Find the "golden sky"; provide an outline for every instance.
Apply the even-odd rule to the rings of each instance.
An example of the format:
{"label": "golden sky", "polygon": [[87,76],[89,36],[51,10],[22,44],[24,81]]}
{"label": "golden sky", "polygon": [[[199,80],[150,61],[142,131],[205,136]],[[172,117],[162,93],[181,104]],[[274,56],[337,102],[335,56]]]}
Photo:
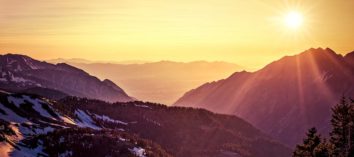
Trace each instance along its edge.
{"label": "golden sky", "polygon": [[[248,67],[260,67],[273,60],[285,55],[291,55],[312,47],[329,47],[340,53],[344,54],[354,50],[354,0],[299,0],[295,1],[275,0],[125,0],[0,0],[0,53],[22,53],[38,59],[69,58],[83,58],[93,60],[147,60],[152,61],[163,60],[186,61],[200,60],[233,62]],[[293,11],[300,13],[303,18],[303,24],[295,29],[287,27],[284,23],[284,16]]]}

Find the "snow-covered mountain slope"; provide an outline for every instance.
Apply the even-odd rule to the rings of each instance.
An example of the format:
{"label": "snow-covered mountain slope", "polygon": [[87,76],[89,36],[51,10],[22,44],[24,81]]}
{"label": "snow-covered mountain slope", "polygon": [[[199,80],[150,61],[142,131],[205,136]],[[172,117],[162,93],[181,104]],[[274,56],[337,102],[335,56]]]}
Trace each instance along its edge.
{"label": "snow-covered mountain slope", "polygon": [[331,107],[337,103],[342,96],[354,97],[354,64],[353,59],[354,53],[349,54],[344,57],[328,48],[326,49],[319,48],[317,49],[310,49],[294,56],[287,56],[266,66],[260,70],[255,72],[238,72],[223,80],[207,83],[199,87],[188,92],[175,103],[176,106],[183,106],[204,108],[214,112],[230,114],[234,114],[250,122],[257,127],[279,140],[288,145],[293,146],[301,141],[304,133],[309,127],[317,127],[319,131],[326,134],[329,130]]}
{"label": "snow-covered mountain slope", "polygon": [[[124,123],[117,120],[113,120],[106,116],[98,116],[79,109],[75,109],[71,116],[67,115],[55,107],[55,102],[47,99],[29,95],[0,93],[0,98],[0,153],[1,157],[11,156],[20,157],[24,156],[29,157],[35,157],[39,155],[46,156],[62,156],[85,156],[83,152],[92,152],[97,151],[95,147],[99,141],[104,140],[115,143],[109,147],[113,150],[99,150],[100,156],[112,155],[115,156],[123,155],[143,157],[150,153],[153,153],[158,150],[157,154],[164,154],[168,155],[164,150],[160,150],[158,146],[143,140],[128,133],[124,133],[118,129],[115,131],[108,131],[99,125],[100,118],[102,122],[107,121],[114,123]],[[84,145],[92,145],[92,149],[88,148]],[[91,138],[94,134],[95,138]],[[59,136],[60,140],[56,140]],[[92,119],[97,116],[98,118]],[[109,151],[116,150],[113,152]]]}
{"label": "snow-covered mountain slope", "polygon": [[100,126],[117,130],[121,130],[136,134],[140,137],[153,141],[161,146],[174,156],[180,157],[191,156],[197,156],[212,157],[216,156],[225,157],[229,156],[238,157],[238,156],[251,157],[266,156],[264,157],[290,156],[290,150],[267,136],[257,129],[245,121],[235,116],[215,114],[206,110],[180,107],[168,107],[164,105],[145,102],[109,103],[96,100],[90,100],[81,98],[69,97],[60,101],[61,107],[73,113],[75,108],[94,115],[94,119],[105,119],[99,123]]}
{"label": "snow-covered mountain slope", "polygon": [[[55,95],[56,94],[63,95],[64,92],[69,95],[103,100],[112,102],[119,101],[130,101],[135,100],[128,96],[122,89],[112,82],[108,80],[101,81],[97,78],[88,74],[82,70],[63,63],[55,65],[39,61],[23,55],[8,54],[6,55],[0,55],[0,89],[4,89],[9,91],[20,92],[24,91],[29,92],[34,90],[25,90],[37,88],[36,92],[45,93],[49,90]],[[39,91],[38,88],[42,88]],[[54,91],[60,91],[58,92],[52,92]]]}
{"label": "snow-covered mountain slope", "polygon": [[0,93],[0,122],[3,127],[0,132],[0,147],[1,153],[7,156],[36,156],[40,154],[44,156],[55,156],[59,154],[65,156],[88,156],[94,154],[94,156],[150,156],[155,157],[174,156],[178,157],[191,156],[233,156],[256,157],[260,155],[267,156],[281,157],[290,155],[290,150],[268,137],[248,123],[234,116],[218,115],[205,110],[188,108],[172,107],[156,104],[140,102],[115,103],[113,104],[97,100],[73,97],[69,97],[58,102],[33,95]]}

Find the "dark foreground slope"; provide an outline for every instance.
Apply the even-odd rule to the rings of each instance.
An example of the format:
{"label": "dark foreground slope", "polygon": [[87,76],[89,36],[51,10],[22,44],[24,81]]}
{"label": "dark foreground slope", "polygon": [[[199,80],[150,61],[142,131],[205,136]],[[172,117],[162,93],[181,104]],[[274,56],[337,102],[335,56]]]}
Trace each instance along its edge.
{"label": "dark foreground slope", "polygon": [[[215,114],[203,109],[196,109],[180,107],[169,107],[162,105],[149,103],[139,102],[117,103],[111,104],[99,101],[74,98],[68,98],[61,101],[62,106],[72,113],[73,109],[68,108],[68,106],[99,115],[104,115],[116,120],[123,122],[116,128],[121,128],[128,132],[133,132],[143,138],[149,139],[161,145],[168,152],[175,156],[228,156],[227,154],[234,156],[289,156],[288,149],[272,140],[248,123],[241,119],[234,116]],[[112,128],[111,123],[103,123],[104,127]]]}
{"label": "dark foreground slope", "polygon": [[290,156],[290,150],[269,138],[246,122],[234,116],[215,114],[205,110],[179,107],[169,107],[162,105],[141,102],[119,103],[106,103],[101,101],[70,97],[58,102],[35,96],[19,94],[0,94],[0,118],[7,130],[1,131],[1,146],[2,154],[6,149],[10,156],[36,156],[41,153],[48,157],[57,154],[72,156],[86,156],[90,154],[94,156],[178,156],[182,157],[189,156],[220,156],[224,157],[231,156],[258,157],[256,156],[275,157]]}

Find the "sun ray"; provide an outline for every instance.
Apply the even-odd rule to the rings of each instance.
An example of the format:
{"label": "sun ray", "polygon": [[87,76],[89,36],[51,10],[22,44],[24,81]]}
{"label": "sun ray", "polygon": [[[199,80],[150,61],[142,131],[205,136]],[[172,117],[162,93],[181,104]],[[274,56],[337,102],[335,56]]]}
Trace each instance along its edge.
{"label": "sun ray", "polygon": [[[316,78],[321,79],[320,77],[322,77],[324,72],[322,71],[320,71],[318,64],[319,64],[315,59],[316,57],[314,53],[311,53],[309,57],[310,61],[310,67],[308,68],[311,68],[311,74],[313,74]],[[327,99],[330,103],[330,100],[334,100],[334,95],[328,87],[327,88],[326,82],[322,81],[324,80],[319,80],[315,85],[324,93],[325,97],[323,97],[323,99]]]}
{"label": "sun ray", "polygon": [[298,108],[299,108],[300,115],[301,113],[301,118],[306,118],[305,113],[304,111],[306,110],[305,101],[305,97],[303,87],[304,85],[302,71],[301,72],[302,67],[299,56],[296,56],[296,61],[295,59],[296,65],[296,75],[297,87],[299,99],[298,102],[299,100],[298,106],[295,107]]}

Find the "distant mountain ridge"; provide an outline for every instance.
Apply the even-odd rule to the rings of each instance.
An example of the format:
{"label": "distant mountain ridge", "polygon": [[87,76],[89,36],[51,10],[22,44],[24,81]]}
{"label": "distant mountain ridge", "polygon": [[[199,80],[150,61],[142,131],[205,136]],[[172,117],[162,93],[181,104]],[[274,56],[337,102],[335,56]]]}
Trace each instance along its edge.
{"label": "distant mountain ridge", "polygon": [[36,60],[24,55],[12,54],[7,54],[5,55],[0,55],[0,88],[6,90],[19,92],[31,88],[40,87],[42,91],[46,89],[56,90],[73,96],[85,97],[95,99],[99,99],[110,102],[119,101],[130,101],[135,99],[128,96],[122,89],[112,82],[108,80],[101,81],[97,78],[88,74],[84,71],[67,64],[63,63],[56,64],[56,65]]}
{"label": "distant mountain ridge", "polygon": [[354,97],[354,79],[353,52],[348,54],[344,57],[336,53],[332,50],[328,48],[324,49],[320,48],[316,49],[312,48],[294,56],[287,56],[266,66],[260,70],[253,72],[237,72],[226,79],[205,84],[188,92],[174,104],[178,106],[185,106],[205,108],[215,112],[223,113],[234,114],[249,121],[257,127],[286,144],[292,146],[302,140],[303,133],[309,128],[315,126],[322,132],[328,132],[329,128],[330,108],[338,102],[342,96]]}
{"label": "distant mountain ridge", "polygon": [[151,61],[137,60],[133,60],[117,61],[96,61],[90,60],[79,58],[74,58],[66,59],[62,58],[58,58],[56,59],[52,59],[46,60],[46,62],[55,64],[62,63],[82,63],[86,64],[99,63],[104,63],[121,64],[141,64],[148,63]]}
{"label": "distant mountain ridge", "polygon": [[222,62],[195,61],[191,62],[185,62],[163,61],[138,64],[126,64],[104,63],[93,63],[89,64],[83,63],[75,63],[68,61],[66,63],[84,70],[102,79],[107,78],[120,85],[126,92],[140,100],[163,103],[164,104],[171,104],[177,100],[186,91],[205,82],[229,76],[232,73],[243,69],[243,67],[232,63]]}

